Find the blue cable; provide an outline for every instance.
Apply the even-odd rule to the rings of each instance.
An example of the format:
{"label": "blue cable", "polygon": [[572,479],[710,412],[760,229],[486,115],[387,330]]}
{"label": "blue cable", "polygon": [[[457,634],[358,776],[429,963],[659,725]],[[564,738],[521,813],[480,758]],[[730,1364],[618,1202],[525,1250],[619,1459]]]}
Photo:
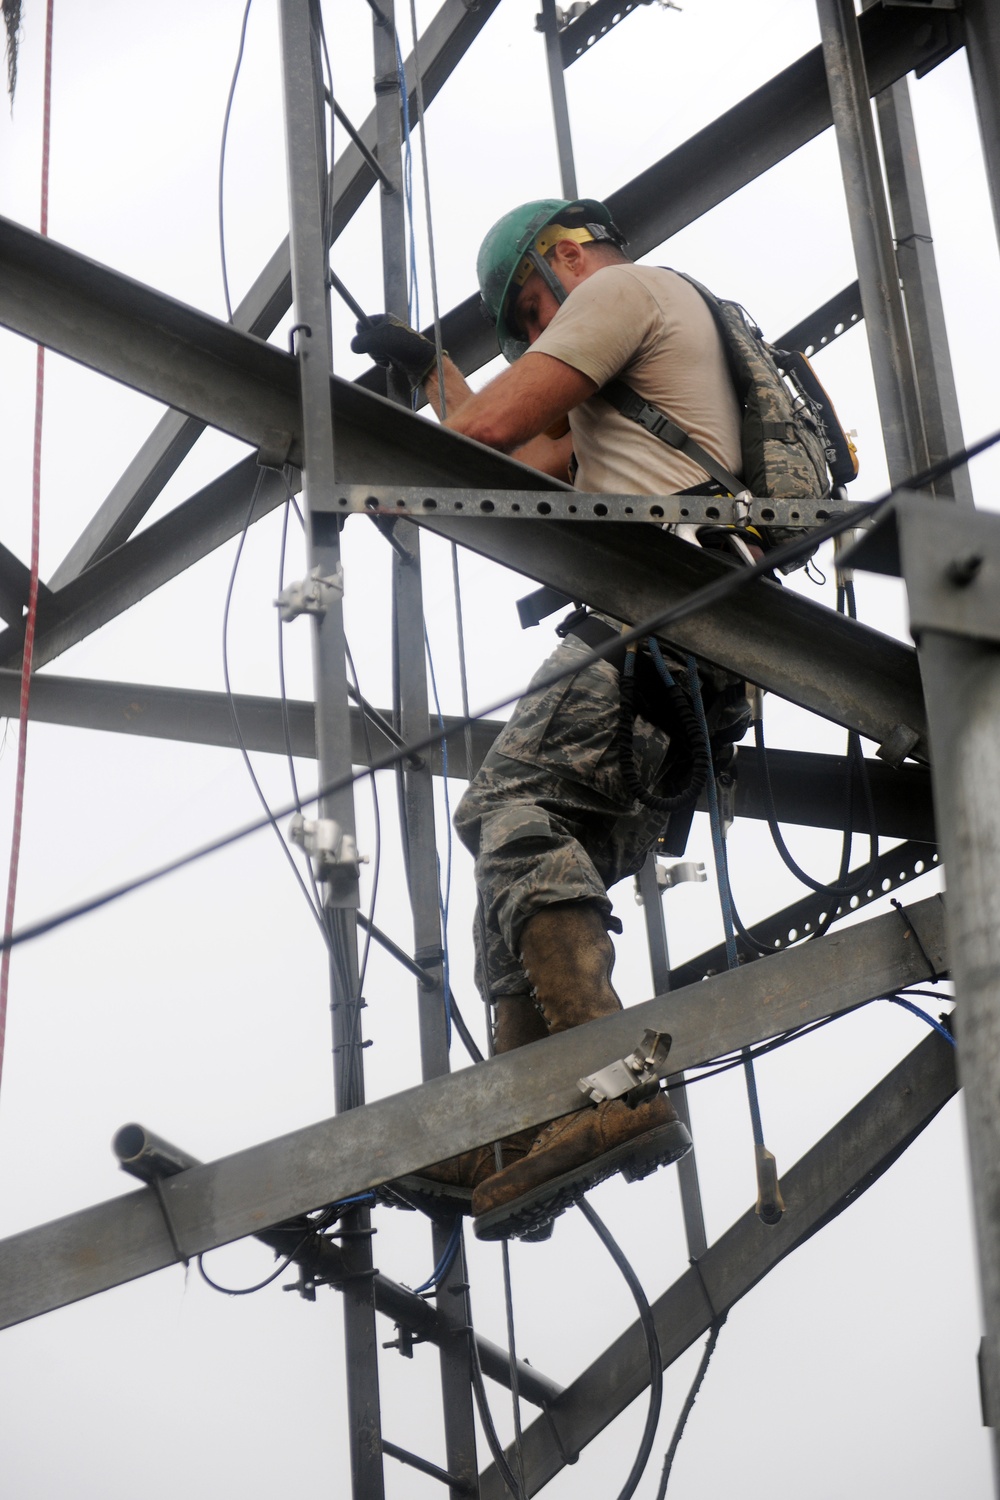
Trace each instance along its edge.
{"label": "blue cable", "polygon": [[[438,885],[439,905],[442,921],[442,953],[447,1046],[451,1046],[452,1030],[450,971],[450,961],[448,943],[448,927],[453,857],[452,829],[448,783],[448,762],[447,739],[442,732],[441,748],[442,758],[442,773],[447,833],[447,852],[446,875],[443,892],[440,879],[440,860],[438,860]],[[435,708],[440,728],[444,731],[444,719],[441,708],[431,648],[425,619],[423,628],[430,679]]]}
{"label": "blue cable", "polygon": [[[728,968],[732,971],[738,967],[738,955],[735,940],[726,851],[723,838],[714,769],[710,764],[706,787],[720,904],[722,912]],[[754,1144],[763,1148],[764,1141],[754,1067],[749,1048],[743,1048],[743,1063]],[[696,660],[693,655],[688,655],[687,663],[692,699],[703,736],[711,754],[710,739]],[[659,651],[652,653],[656,662]]]}
{"label": "blue cable", "polygon": [[953,1048],[957,1048],[957,1043],[955,1038],[947,1028],[921,1008],[899,994],[879,996],[880,999],[894,1003],[908,1010],[921,1019],[948,1042]]}
{"label": "blue cable", "polygon": [[456,1256],[461,1239],[461,1220],[457,1219],[441,1257],[428,1279],[414,1290],[414,1295],[420,1295],[436,1287],[447,1274]]}

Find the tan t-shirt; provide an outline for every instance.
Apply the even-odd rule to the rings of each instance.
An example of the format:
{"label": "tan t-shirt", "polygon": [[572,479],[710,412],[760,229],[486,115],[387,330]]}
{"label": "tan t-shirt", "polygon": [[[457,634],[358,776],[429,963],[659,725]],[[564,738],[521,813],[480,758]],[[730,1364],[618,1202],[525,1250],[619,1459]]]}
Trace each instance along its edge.
{"label": "tan t-shirt", "polygon": [[[599,387],[617,376],[662,410],[734,474],[741,473],[740,414],[722,343],[709,308],[695,288],[671,270],[623,264],[604,267],[576,286],[529,351],[553,356],[590,377]],[[698,465],[640,427],[596,394],[569,413],[578,470],[575,483],[580,490],[606,493],[671,494],[705,483],[708,476]]]}

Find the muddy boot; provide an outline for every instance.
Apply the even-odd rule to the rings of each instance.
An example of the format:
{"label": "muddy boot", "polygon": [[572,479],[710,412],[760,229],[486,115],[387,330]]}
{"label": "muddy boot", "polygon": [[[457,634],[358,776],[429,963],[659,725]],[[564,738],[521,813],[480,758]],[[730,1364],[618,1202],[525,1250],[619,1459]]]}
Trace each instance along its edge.
{"label": "muddy boot", "polygon": [[[387,1184],[379,1193],[383,1200],[419,1209],[433,1217],[451,1220],[457,1214],[470,1214],[473,1191],[482,1181],[498,1172],[495,1146],[491,1143],[470,1150]],[[500,996],[495,1004],[494,1052],[500,1054],[543,1038],[548,1034],[546,1024],[530,995]],[[499,1142],[503,1168],[513,1165],[527,1154],[538,1131],[528,1128]],[[551,1231],[550,1227],[535,1237],[546,1238]]]}
{"label": "muddy boot", "polygon": [[[477,1184],[471,1197],[475,1232],[479,1238],[529,1237],[593,1186],[619,1170],[631,1182],[681,1157],[691,1148],[690,1136],[663,1091],[631,1110],[622,1100],[612,1100],[559,1118],[541,1128],[528,1152]],[[552,905],[529,919],[522,932],[520,957],[549,1032],[559,1032],[621,1010],[621,1003],[610,982],[615,952],[596,901]]]}

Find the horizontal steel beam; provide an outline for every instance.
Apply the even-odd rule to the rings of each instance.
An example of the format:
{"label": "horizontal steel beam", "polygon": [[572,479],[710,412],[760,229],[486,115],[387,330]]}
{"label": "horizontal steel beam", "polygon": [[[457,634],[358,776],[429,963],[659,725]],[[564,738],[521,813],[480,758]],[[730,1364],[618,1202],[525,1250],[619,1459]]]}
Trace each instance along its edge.
{"label": "horizontal steel beam", "polygon": [[[49,582],[58,589],[127,539],[202,432],[205,424],[178,411],[169,411],[161,419]],[[422,66],[422,95],[425,108],[435,97],[496,8],[500,0],[480,0],[472,7],[463,0],[446,0],[419,40],[418,50]],[[233,314],[234,327],[267,339],[291,304],[290,247],[286,236]],[[331,179],[331,223],[333,239],[338,238],[376,180],[361,151],[352,143],[334,164]],[[372,152],[378,143],[374,108],[358,131],[364,147]],[[411,81],[410,112],[415,118],[417,106],[415,65],[412,53],[405,62],[406,78]]]}
{"label": "horizontal steel beam", "polygon": [[920,938],[919,946],[896,912],[874,919],[736,971],[535,1043],[530,1051],[506,1054],[175,1176],[161,1184],[172,1233],[151,1189],[129,1194],[0,1241],[0,1327],[8,1326],[170,1265],[176,1259],[175,1242],[188,1257],[419,1169],[424,1165],[583,1107],[576,1080],[632,1050],[647,1027],[673,1036],[672,1065],[680,1071],[819,1018],[848,1010],[881,994],[927,977],[925,951],[938,972],[946,970],[942,902],[934,898],[911,907],[908,916]]}
{"label": "horizontal steel beam", "polygon": [[[229,699],[222,693],[38,674],[33,679],[29,716],[37,722],[232,748],[237,748]],[[775,808],[779,822],[838,829],[842,827],[847,758],[773,748],[768,754]],[[884,837],[935,841],[929,769],[910,764],[895,769],[873,758],[865,762],[875,810],[877,832]],[[284,719],[280,700],[236,694],[234,701],[244,743],[250,751],[286,754]],[[768,815],[758,752],[753,746],[739,746],[736,765],[736,815],[760,820]],[[448,752],[449,776],[467,780],[477,769],[503,727],[501,720],[477,720],[471,727],[473,763],[466,766],[464,733],[451,733]],[[312,702],[292,699],[285,706],[292,754],[304,758],[315,758],[314,709]],[[369,719],[367,741],[360,710],[352,709],[352,759],[359,767],[390,752],[391,744],[375,720]],[[17,714],[21,674],[0,668],[0,716]],[[859,793],[852,801],[853,829],[860,834],[868,831],[864,803]],[[436,775],[443,771],[439,745],[426,752]],[[445,715],[446,733],[459,721]]]}
{"label": "horizontal steel beam", "polygon": [[[883,745],[900,725],[913,733],[913,754],[926,757],[926,718],[916,656],[913,649],[765,579],[756,579],[713,606],[659,632],[672,645],[704,658]],[[534,519],[511,525],[487,519],[422,518],[418,524],[632,625],[653,617],[732,571],[729,562],[660,530],[613,523],[591,526],[570,526]]]}
{"label": "horizontal steel beam", "polygon": [[[83,256],[12,221],[0,217],[0,325],[194,416],[259,449],[261,460],[273,466],[302,464],[302,438],[298,362],[292,355]],[[339,483],[480,484],[500,488],[567,489],[533,470],[419,417],[407,409],[335,376],[331,378]]]}
{"label": "horizontal steel beam", "polygon": [[[767,759],[778,822],[843,830],[848,764],[847,757],[768,748]],[[882,837],[913,840],[933,845],[936,841],[930,769],[910,763],[895,767],[877,759],[866,758],[865,767],[875,812],[876,830]],[[739,745],[736,755],[736,816],[754,819],[766,819],[767,806],[759,753],[753,745]],[[865,802],[856,779],[851,809],[853,831],[860,836],[869,832]]]}
{"label": "horizontal steel beam", "polygon": [[[953,1048],[940,1038],[929,1035],[798,1162],[781,1177],[787,1208],[777,1226],[765,1226],[750,1208],[699,1260],[652,1305],[664,1368],[669,1366],[791,1252],[861,1196],[892,1164],[957,1091]],[[523,1433],[522,1449],[526,1492],[534,1495],[649,1386],[649,1362],[641,1327],[635,1322]],[[507,1492],[493,1465],[481,1477],[481,1500],[503,1500]]]}
{"label": "horizontal steel beam", "polygon": [[[32,681],[30,717],[38,722],[237,749],[230,699],[223,693],[37,674]],[[236,694],[233,700],[243,742],[249,751],[286,755],[284,712],[278,699]],[[503,725],[501,721],[479,721],[472,726],[473,771],[466,766],[464,733],[453,733],[448,749],[449,776],[465,780],[475,772]],[[361,767],[390,753],[394,746],[373,718],[364,720],[360,708],[351,708],[352,761]],[[293,756],[316,759],[314,703],[291,699],[286,706],[289,742]],[[17,714],[21,674],[0,668],[0,716]],[[436,774],[443,772],[440,744],[424,752]],[[444,715],[446,733],[459,721]]]}

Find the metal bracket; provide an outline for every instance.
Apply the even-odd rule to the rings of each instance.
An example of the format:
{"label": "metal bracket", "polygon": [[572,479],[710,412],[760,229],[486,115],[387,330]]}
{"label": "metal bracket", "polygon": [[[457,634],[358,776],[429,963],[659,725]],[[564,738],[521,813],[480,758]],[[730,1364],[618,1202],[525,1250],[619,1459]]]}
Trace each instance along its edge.
{"label": "metal bracket", "polygon": [[336,820],[323,818],[311,820],[298,813],[292,817],[289,830],[291,841],[301,847],[312,860],[318,878],[323,879],[334,869],[346,867],[356,868],[363,863],[368,863],[368,856],[359,856],[355,839],[352,835],[345,834]]}
{"label": "metal bracket", "polygon": [[[681,883],[688,882],[704,883],[707,879],[704,862],[684,861],[668,866],[657,859],[654,866],[657,887],[660,892],[670,889]],[[642,906],[643,900],[638,875],[635,879],[635,898],[637,905]]]}
{"label": "metal bracket", "polygon": [[344,576],[342,566],[339,562],[334,575],[322,576],[318,567],[314,568],[307,579],[291,583],[282,591],[274,602],[279,611],[282,622],[287,623],[304,613],[324,616],[331,605],[342,599],[344,592]]}
{"label": "metal bracket", "polygon": [[841,564],[902,577],[906,584],[911,632],[917,641],[924,629],[1000,643],[1000,517],[992,513],[968,510],[902,489],[878,516],[872,529],[842,557]]}
{"label": "metal bracket", "polygon": [[595,1103],[622,1097],[632,1107],[654,1094],[667,1072],[667,1058],[673,1040],[670,1035],[646,1029],[637,1048],[630,1054],[578,1080],[578,1088]]}

